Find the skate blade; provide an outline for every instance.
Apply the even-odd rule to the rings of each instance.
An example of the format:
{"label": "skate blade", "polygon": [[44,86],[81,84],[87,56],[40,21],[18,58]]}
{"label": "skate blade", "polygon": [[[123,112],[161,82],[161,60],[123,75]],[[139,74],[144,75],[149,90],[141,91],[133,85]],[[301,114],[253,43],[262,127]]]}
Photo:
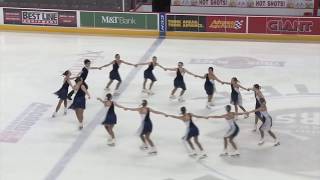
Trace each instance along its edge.
{"label": "skate blade", "polygon": [[148,154],[149,156],[153,156],[157,155],[157,152],[149,152]]}
{"label": "skate blade", "polygon": [[273,145],[275,146],[275,147],[280,145],[280,142],[277,143]]}

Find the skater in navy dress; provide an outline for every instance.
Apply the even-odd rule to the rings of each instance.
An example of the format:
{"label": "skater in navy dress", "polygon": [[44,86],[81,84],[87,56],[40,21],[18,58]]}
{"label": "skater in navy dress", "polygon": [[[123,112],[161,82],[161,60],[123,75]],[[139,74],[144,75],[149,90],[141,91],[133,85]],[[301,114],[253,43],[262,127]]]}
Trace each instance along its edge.
{"label": "skater in navy dress", "polygon": [[213,101],[213,97],[216,90],[215,84],[214,81],[216,80],[222,84],[224,84],[224,82],[219,79],[214,73],[214,71],[213,67],[209,67],[208,69],[208,73],[203,76],[196,76],[200,78],[205,79],[204,90],[205,88],[206,93],[208,96],[207,104],[206,106],[207,108],[211,108],[211,106],[214,106]]}
{"label": "skater in navy dress", "polygon": [[142,102],[141,107],[135,108],[129,108],[125,107],[124,110],[138,111],[141,117],[141,123],[138,133],[143,144],[140,147],[140,149],[145,150],[151,149],[149,151],[148,153],[151,154],[156,154],[157,152],[156,148],[153,142],[150,137],[153,127],[152,122],[150,118],[150,112],[152,113],[165,115],[165,113],[157,111],[152,109],[147,106],[148,104],[147,100],[142,100]]}
{"label": "skater in navy dress", "polygon": [[[234,105],[235,109],[235,112],[238,113],[238,106],[244,111],[242,112],[246,112],[245,108],[242,105],[242,97],[240,92],[240,88],[245,90],[249,91],[249,89],[245,88],[239,84],[239,80],[235,77],[233,77],[230,83],[228,82],[224,82],[224,84],[228,84],[231,85],[231,98],[230,103]],[[248,114],[245,114],[245,118],[249,117],[248,116]]]}
{"label": "skater in navy dress", "polygon": [[[153,56],[151,62],[137,64],[137,66],[142,65],[148,65],[148,67],[144,72],[144,77],[143,88],[142,92],[147,93],[151,95],[154,94],[151,90],[151,89],[153,85],[157,80],[153,73],[154,68],[157,66],[158,66],[164,70],[166,69],[158,63],[157,62],[157,57],[155,56]],[[149,89],[146,89],[146,85],[148,78],[151,82],[149,86]]]}
{"label": "skater in navy dress", "polygon": [[165,116],[175,118],[181,120],[185,123],[186,127],[186,133],[183,139],[188,143],[191,149],[191,151],[189,155],[193,157],[198,155],[193,144],[191,140],[192,137],[194,141],[194,142],[198,147],[200,151],[199,157],[200,159],[203,158],[207,157],[202,146],[198,140],[199,132],[199,130],[192,120],[192,117],[201,118],[207,118],[207,117],[195,115],[190,113],[187,113],[186,107],[181,107],[180,110],[182,115],[181,116],[169,115],[166,114]]}
{"label": "skater in navy dress", "polygon": [[[240,130],[239,127],[236,122],[236,116],[245,114],[247,113],[239,113],[231,112],[231,106],[229,105],[227,105],[225,106],[226,114],[225,114],[218,116],[208,116],[208,118],[224,118],[227,122],[229,126],[229,128],[224,137],[224,150],[222,154],[219,155],[224,156],[229,155],[234,156],[240,155],[240,153],[238,151],[238,149],[236,143],[235,144],[234,139],[238,134]],[[229,153],[228,150],[228,141],[229,141],[234,150],[234,151]]]}
{"label": "skater in navy dress", "polygon": [[276,146],[280,145],[280,143],[275,135],[271,130],[272,124],[272,118],[268,112],[265,99],[263,98],[261,98],[260,101],[260,107],[254,110],[247,112],[250,113],[257,112],[259,111],[261,115],[263,124],[261,125],[259,129],[261,137],[260,141],[259,141],[258,145],[260,145],[264,144],[264,133],[266,130],[269,134],[274,140],[274,146]]}
{"label": "skater in navy dress", "polygon": [[199,77],[198,76],[188,71],[187,69],[183,68],[183,62],[178,62],[178,67],[176,68],[164,68],[167,70],[172,71],[176,71],[176,78],[174,80],[174,89],[172,90],[170,98],[173,99],[175,99],[176,98],[174,94],[178,88],[181,88],[182,90],[178,99],[181,103],[182,102],[184,101],[183,96],[184,92],[186,91],[186,87],[183,76],[184,76],[185,73],[189,74],[195,77]]}
{"label": "skater in navy dress", "polygon": [[[256,102],[255,107],[255,109],[257,109],[261,106],[260,99],[264,98],[264,97],[261,91],[261,86],[258,84],[254,84],[252,89],[251,87],[249,90],[253,90],[254,92]],[[257,129],[257,125],[259,118],[262,122],[263,120],[261,113],[258,110],[256,113],[255,111],[255,122],[253,131],[255,132]]]}
{"label": "skater in navy dress", "polygon": [[90,100],[90,95],[88,91],[87,92],[88,87],[86,83],[84,82],[83,81],[81,77],[79,77],[75,80],[76,82],[75,91],[77,91],[75,96],[73,102],[69,108],[75,110],[76,115],[79,122],[79,130],[83,129],[83,114],[86,107],[86,96],[85,98],[86,94]]}
{"label": "skater in navy dress", "polygon": [[58,96],[59,100],[59,101],[56,107],[55,111],[52,116],[53,118],[56,117],[57,113],[59,110],[62,103],[63,101],[65,109],[64,110],[64,115],[68,114],[67,113],[67,103],[68,89],[70,85],[73,88],[72,84],[70,80],[74,78],[69,77],[71,76],[71,72],[68,70],[62,74],[64,77],[63,84],[61,88],[56,92],[54,94]]}
{"label": "skater in navy dress", "polygon": [[[85,59],[84,62],[84,66],[81,71],[82,72],[79,72],[77,76],[82,78],[82,79],[84,83],[88,75],[89,71],[89,69],[97,69],[101,70],[101,68],[97,67],[91,67],[91,61],[89,59]],[[68,95],[68,99],[71,100],[72,100],[72,95],[74,94],[74,90],[72,90]]]}
{"label": "skater in navy dress", "polygon": [[100,69],[105,68],[103,67],[107,67],[111,65],[113,67],[109,74],[109,79],[110,79],[106,86],[105,90],[110,91],[110,87],[114,80],[117,80],[118,82],[115,89],[114,95],[119,95],[119,91],[118,90],[122,81],[121,77],[119,73],[119,68],[121,64],[122,63],[133,66],[137,66],[133,64],[120,59],[120,55],[118,54],[115,55],[115,60],[114,60],[108,64],[101,66]]}
{"label": "skater in navy dress", "polygon": [[115,144],[115,134],[113,130],[114,127],[117,122],[117,117],[115,113],[115,106],[117,107],[124,108],[116,103],[117,102],[112,101],[112,94],[108,93],[107,95],[106,93],[106,100],[102,100],[101,98],[97,98],[100,102],[104,104],[104,105],[107,110],[106,116],[103,122],[102,123],[104,126],[107,132],[110,136],[110,138],[108,138],[108,145],[110,146],[114,146]]}

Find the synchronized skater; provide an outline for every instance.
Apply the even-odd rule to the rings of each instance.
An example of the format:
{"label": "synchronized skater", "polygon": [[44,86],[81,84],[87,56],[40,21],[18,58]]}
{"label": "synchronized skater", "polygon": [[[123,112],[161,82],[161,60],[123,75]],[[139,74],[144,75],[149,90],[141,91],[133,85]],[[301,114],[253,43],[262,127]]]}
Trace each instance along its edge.
{"label": "synchronized skater", "polygon": [[[149,154],[156,154],[157,152],[156,148],[153,142],[150,137],[151,134],[153,129],[153,125],[151,120],[150,117],[150,112],[152,113],[165,115],[165,113],[158,111],[152,109],[147,106],[148,104],[147,100],[142,100],[142,102],[141,107],[136,108],[132,108],[124,107],[124,110],[137,111],[138,111],[141,117],[141,124],[138,130],[138,134],[143,143],[140,147],[140,149],[144,150],[148,150],[149,148]],[[150,145],[150,149],[149,147]]]}
{"label": "synchronized skater", "polygon": [[[189,145],[189,155],[200,159],[208,157],[199,141],[199,129],[194,123],[192,118],[212,119],[223,118],[227,121],[229,128],[224,137],[224,149],[221,156],[229,155],[234,156],[240,155],[237,145],[234,140],[240,131],[240,129],[236,122],[238,116],[243,114],[246,119],[250,113],[255,113],[255,125],[254,130],[256,130],[259,118],[263,123],[259,128],[261,138],[258,145],[263,145],[265,141],[264,136],[266,131],[274,140],[274,146],[280,145],[280,143],[275,135],[271,130],[272,124],[272,119],[267,110],[266,102],[261,90],[260,84],[254,84],[252,88],[246,88],[242,86],[237,78],[233,77],[230,82],[225,82],[221,80],[215,75],[213,67],[208,67],[208,72],[203,77],[192,73],[183,67],[183,62],[178,62],[178,67],[174,68],[165,68],[157,62],[157,57],[153,56],[151,62],[134,64],[121,60],[119,54],[116,54],[114,60],[108,64],[98,67],[91,67],[91,61],[87,59],[84,62],[84,67],[77,77],[71,78],[71,72],[68,70],[63,73],[64,78],[62,87],[55,93],[60,99],[52,116],[55,118],[63,102],[65,108],[63,113],[67,115],[67,98],[71,99],[72,93],[77,92],[69,108],[74,110],[79,124],[79,130],[83,129],[83,114],[86,107],[86,95],[90,100],[90,95],[88,91],[88,86],[85,81],[88,75],[89,69],[100,69],[112,65],[113,67],[109,74],[110,80],[105,89],[110,91],[110,87],[114,80],[118,81],[113,95],[119,95],[118,90],[122,81],[118,70],[122,63],[136,67],[144,65],[148,65],[144,72],[143,88],[142,92],[152,95],[153,93],[151,90],[154,84],[157,80],[153,73],[154,67],[159,66],[162,70],[176,71],[176,76],[174,80],[174,88],[171,92],[170,99],[176,99],[175,94],[178,88],[182,88],[178,100],[184,102],[183,96],[186,90],[186,85],[184,81],[184,74],[186,73],[198,78],[205,79],[204,88],[208,97],[206,107],[209,108],[214,105],[213,100],[214,93],[216,92],[215,80],[222,84],[227,84],[231,86],[231,94],[230,103],[235,107],[234,112],[231,111],[231,105],[225,105],[226,113],[222,115],[204,116],[196,115],[188,112],[185,106],[180,107],[181,115],[170,115],[164,112],[154,110],[148,106],[148,100],[142,100],[141,106],[135,108],[131,108],[120,105],[114,101],[112,93],[107,93],[105,99],[97,98],[104,106],[108,110],[102,124],[106,130],[109,136],[107,141],[109,146],[115,146],[116,142],[115,138],[114,127],[117,123],[117,116],[115,112],[115,106],[124,110],[135,111],[139,112],[141,119],[141,124],[138,133],[142,143],[140,150],[148,150],[148,154],[157,154],[157,150],[153,141],[150,137],[153,129],[153,125],[150,117],[150,113],[158,114],[181,120],[186,124],[186,132],[183,140]],[[240,89],[254,91],[256,103],[254,110],[248,111],[243,107]],[[230,143],[234,151],[228,151],[228,143]],[[152,81],[147,89],[146,85],[148,80]],[[70,85],[73,89],[68,95],[68,89]],[[238,114],[238,106],[244,112]],[[75,85],[71,84],[71,79],[75,79]]]}
{"label": "synchronized skater", "polygon": [[[143,65],[148,65],[148,67],[144,72],[144,79],[142,92],[145,93],[147,93],[151,95],[155,94],[151,91],[151,89],[153,85],[157,80],[153,73],[154,68],[157,66],[158,66],[164,70],[166,70],[165,68],[158,63],[157,62],[157,57],[155,56],[153,56],[151,62],[135,64],[138,66]],[[148,78],[151,82],[148,89],[147,90],[146,85]]]}
{"label": "synchronized skater", "polygon": [[183,96],[186,90],[186,86],[184,81],[184,77],[183,77],[185,73],[186,73],[195,77],[199,77],[198,76],[192,73],[183,67],[183,62],[178,62],[178,67],[176,68],[165,68],[165,69],[170,71],[174,71],[176,72],[176,76],[174,80],[174,88],[171,93],[170,97],[171,99],[175,99],[176,98],[175,93],[179,87],[180,88],[183,90],[180,93],[178,100],[181,102],[183,102],[184,101]]}
{"label": "synchronized skater", "polygon": [[260,145],[264,144],[265,140],[264,139],[264,132],[267,131],[270,136],[274,139],[274,146],[276,146],[280,145],[280,143],[275,135],[271,130],[272,124],[272,118],[268,112],[267,109],[266,102],[264,98],[261,98],[260,101],[260,107],[254,110],[250,111],[249,112],[249,113],[256,112],[260,112],[262,119],[263,124],[261,125],[259,129],[261,137],[261,138],[258,144]]}
{"label": "synchronized skater", "polygon": [[183,138],[189,145],[191,150],[189,153],[190,156],[193,157],[197,156],[198,154],[191,140],[192,137],[195,144],[196,144],[200,151],[199,158],[201,159],[207,157],[206,153],[205,153],[203,148],[201,144],[198,139],[199,134],[199,130],[192,120],[192,117],[201,118],[207,118],[207,117],[195,115],[191,113],[187,113],[187,111],[186,107],[181,107],[180,110],[181,111],[181,115],[180,116],[172,115],[165,114],[166,117],[170,117],[175,118],[181,120],[185,123],[186,127],[186,132]]}
{"label": "synchronized skater", "polygon": [[[254,87],[248,90],[253,90],[254,92],[256,102],[255,107],[255,109],[258,109],[261,105],[260,99],[264,98],[264,97],[261,91],[261,86],[259,84],[255,84],[252,86]],[[253,131],[255,132],[257,129],[258,120],[261,119],[259,120],[263,121],[263,119],[260,112],[258,111],[256,112],[255,113],[255,122]]]}
{"label": "synchronized skater", "polygon": [[59,101],[56,107],[55,111],[52,116],[53,118],[56,117],[57,114],[61,106],[62,102],[64,103],[64,115],[68,114],[67,113],[67,107],[68,89],[70,85],[74,90],[74,87],[71,82],[71,79],[75,79],[70,77],[71,76],[71,72],[68,70],[67,70],[62,74],[64,77],[63,84],[61,88],[56,92],[54,94],[58,95]]}
{"label": "synchronized skater", "polygon": [[107,110],[107,112],[104,121],[102,122],[102,126],[103,124],[105,128],[110,137],[109,139],[108,137],[108,145],[113,146],[114,146],[116,142],[115,139],[115,134],[113,130],[114,127],[117,122],[117,117],[115,113],[114,107],[117,106],[115,107],[123,108],[123,107],[112,100],[112,94],[108,93],[107,95],[106,93],[106,99],[104,100],[100,98],[97,98],[97,100],[104,104],[104,105]]}
{"label": "synchronized skater", "polygon": [[104,65],[98,68],[101,69],[105,67],[109,67],[108,66],[112,65],[112,69],[109,74],[109,79],[110,79],[105,89],[106,91],[110,91],[110,87],[115,79],[116,80],[118,81],[118,82],[114,90],[114,95],[116,96],[120,94],[118,90],[122,82],[121,76],[120,76],[119,72],[119,68],[122,63],[128,65],[132,66],[137,67],[137,66],[133,64],[120,59],[120,55],[118,54],[115,55],[115,60],[112,61],[108,64]]}
{"label": "synchronized skater", "polygon": [[[101,70],[101,68],[97,67],[91,67],[91,61],[89,59],[85,59],[84,62],[84,66],[80,72],[78,73],[77,77],[81,77],[83,82],[85,82],[86,79],[88,75],[89,71],[89,69],[97,69]],[[71,100],[72,100],[72,95],[74,94],[74,90],[72,90],[68,95],[68,99]]]}
{"label": "synchronized skater", "polygon": [[[242,105],[242,97],[240,92],[240,88],[248,91],[250,90],[244,87],[239,84],[239,80],[235,77],[233,77],[230,83],[228,82],[224,82],[224,84],[229,84],[231,87],[231,96],[230,103],[234,105],[235,109],[235,112],[238,113],[238,106],[245,112],[246,112],[245,108]],[[248,114],[245,114],[245,118],[249,117],[248,116]]]}
{"label": "synchronized skater", "polygon": [[[227,105],[225,106],[226,114],[225,114],[218,116],[209,116],[206,118],[224,118],[227,122],[229,126],[229,128],[225,135],[224,136],[224,150],[221,156],[232,155],[230,156],[235,156],[240,155],[236,143],[233,141],[240,131],[240,129],[236,122],[236,116],[244,114],[245,113],[241,113],[231,112],[231,106],[229,105]],[[228,141],[229,141],[234,150],[233,152],[229,153],[228,150]]]}
{"label": "synchronized skater", "polygon": [[216,91],[216,89],[214,81],[216,80],[222,84],[224,84],[224,82],[219,79],[214,73],[214,71],[213,67],[209,67],[208,69],[208,73],[207,73],[203,76],[196,76],[203,79],[205,79],[204,90],[205,88],[206,93],[208,96],[207,105],[205,106],[209,109],[212,107],[210,106],[214,106],[213,99],[214,94]]}
{"label": "synchronized skater", "polygon": [[86,108],[86,97],[87,95],[90,100],[90,95],[87,89],[88,89],[88,87],[81,77],[79,77],[75,79],[76,84],[74,88],[76,92],[77,91],[73,101],[70,107],[68,108],[75,110],[76,115],[79,122],[79,130],[83,129],[83,115],[84,111]]}

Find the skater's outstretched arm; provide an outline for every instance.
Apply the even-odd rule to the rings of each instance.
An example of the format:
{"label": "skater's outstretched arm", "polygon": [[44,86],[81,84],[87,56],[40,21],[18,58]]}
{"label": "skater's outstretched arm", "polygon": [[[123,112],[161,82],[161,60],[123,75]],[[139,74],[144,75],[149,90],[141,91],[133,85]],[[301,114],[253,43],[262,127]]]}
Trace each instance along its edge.
{"label": "skater's outstretched arm", "polygon": [[178,70],[176,69],[178,68],[165,68],[165,70],[174,71]]}
{"label": "skater's outstretched arm", "polygon": [[201,116],[193,114],[192,115],[191,113],[192,117],[199,118],[208,119],[208,117],[206,116]]}
{"label": "skater's outstretched arm", "polygon": [[158,63],[156,63],[156,66],[158,66],[164,70],[166,71],[167,69]]}
{"label": "skater's outstretched arm", "polygon": [[178,116],[166,114],[165,116],[168,117],[174,118],[178,119],[183,120],[183,117],[182,116]]}
{"label": "skater's outstretched arm", "polygon": [[198,75],[197,75],[193,73],[192,73],[186,69],[183,70],[186,72],[186,73],[195,77],[198,77]]}
{"label": "skater's outstretched arm", "polygon": [[126,107],[123,106],[114,101],[113,100],[113,104],[117,107],[125,110]]}
{"label": "skater's outstretched arm", "polygon": [[130,63],[123,60],[121,60],[121,62],[127,65],[133,66],[136,67],[138,66],[135,64]]}
{"label": "skater's outstretched arm", "polygon": [[226,83],[222,81],[214,74],[214,79],[218,81],[219,83],[224,84]]}
{"label": "skater's outstretched arm", "polygon": [[132,108],[124,107],[124,110],[136,111],[140,111],[142,109],[140,108]]}
{"label": "skater's outstretched arm", "polygon": [[91,97],[89,93],[84,85],[81,85],[81,90],[85,92],[85,93],[88,97],[90,100]]}
{"label": "skater's outstretched arm", "polygon": [[206,79],[206,74],[202,76],[199,75],[195,76],[202,79]]}
{"label": "skater's outstretched arm", "polygon": [[113,64],[114,62],[115,61],[111,61],[111,62],[100,67],[98,68],[101,69],[105,67],[107,67]]}
{"label": "skater's outstretched arm", "polygon": [[74,85],[71,83],[70,78],[66,78],[66,80],[65,81],[71,86],[74,91],[75,89],[76,84]]}
{"label": "skater's outstretched arm", "polygon": [[239,87],[245,90],[249,91],[249,88],[246,88],[239,84],[237,84]]}
{"label": "skater's outstretched arm", "polygon": [[208,118],[226,118],[227,116],[227,114],[223,114],[225,115],[215,116],[208,116]]}
{"label": "skater's outstretched arm", "polygon": [[222,81],[224,85],[225,84],[231,85],[231,83],[229,82]]}
{"label": "skater's outstretched arm", "polygon": [[148,65],[152,62],[147,62],[145,63],[139,63],[135,65],[137,66],[144,65]]}
{"label": "skater's outstretched arm", "polygon": [[150,112],[157,114],[167,115],[165,113],[151,109],[152,108],[149,108]]}
{"label": "skater's outstretched arm", "polygon": [[104,104],[106,101],[105,101],[98,97],[97,100]]}
{"label": "skater's outstretched arm", "polygon": [[97,69],[101,70],[101,68],[99,67],[91,67],[88,69]]}

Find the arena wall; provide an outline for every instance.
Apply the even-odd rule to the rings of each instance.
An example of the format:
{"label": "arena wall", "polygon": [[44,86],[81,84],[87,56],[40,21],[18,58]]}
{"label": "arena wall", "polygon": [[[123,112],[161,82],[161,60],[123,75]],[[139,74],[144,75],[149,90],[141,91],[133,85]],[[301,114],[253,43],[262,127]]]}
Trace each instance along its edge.
{"label": "arena wall", "polygon": [[171,38],[199,38],[210,39],[225,38],[238,39],[261,40],[292,41],[307,41],[320,42],[320,17],[271,16],[250,16],[228,15],[182,14],[135,13],[107,12],[81,11],[66,11],[50,9],[34,9],[12,8],[0,8],[0,30],[5,31],[26,31],[43,32],[66,33],[124,36],[162,37]]}

